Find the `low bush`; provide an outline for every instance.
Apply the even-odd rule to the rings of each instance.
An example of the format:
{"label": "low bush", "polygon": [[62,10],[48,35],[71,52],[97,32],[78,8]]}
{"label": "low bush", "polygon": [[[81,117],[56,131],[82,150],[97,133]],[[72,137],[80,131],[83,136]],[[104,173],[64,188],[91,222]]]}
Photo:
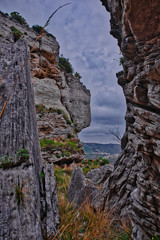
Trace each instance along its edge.
{"label": "low bush", "polygon": [[29,160],[29,153],[27,149],[19,149],[17,152],[17,158],[20,160],[24,160],[25,161]]}
{"label": "low bush", "polygon": [[160,240],[160,238],[155,234],[152,238],[152,240]]}
{"label": "low bush", "polygon": [[41,34],[43,30],[46,32],[43,28],[42,26],[38,25],[33,25],[31,28],[35,31],[40,34],[40,32]]}
{"label": "low bush", "polygon": [[58,109],[56,110],[58,114],[62,114],[63,116],[63,117],[68,125],[71,125],[72,123],[72,122],[69,118],[67,114],[61,109]]}
{"label": "low bush", "polygon": [[59,56],[59,65],[65,72],[69,73],[73,73],[73,69],[71,63],[70,63],[68,58],[63,57],[63,56],[62,54],[60,58]]}
{"label": "low bush", "polygon": [[12,166],[13,161],[13,157],[9,157],[8,155],[4,155],[4,156],[0,158],[0,168],[6,169]]}
{"label": "low bush", "polygon": [[74,76],[80,80],[82,77],[77,71],[74,75]]}
{"label": "low bush", "polygon": [[44,178],[45,176],[45,175],[42,171],[40,174],[40,178]]}
{"label": "low bush", "polygon": [[99,158],[95,160],[96,159],[88,159],[83,161],[81,165],[82,167],[83,173],[85,174],[92,170],[92,169],[99,168],[104,165],[107,164],[111,163],[108,161],[110,160],[104,159],[101,157],[99,157]]}
{"label": "low bush", "polygon": [[40,140],[40,144],[42,149],[45,150],[50,150],[52,148],[56,148],[64,146],[65,145],[61,142],[56,142],[52,139],[42,139],[44,140]]}
{"label": "low bush", "polygon": [[53,108],[47,108],[42,104],[37,104],[36,107],[36,112],[39,113],[51,113],[57,111]]}
{"label": "low bush", "polygon": [[70,139],[74,137],[71,133],[68,133],[67,136],[68,139]]}
{"label": "low bush", "polygon": [[60,154],[56,154],[56,158],[61,158],[61,155]]}
{"label": "low bush", "polygon": [[28,25],[25,19],[17,12],[11,12],[10,15],[13,19],[17,20],[20,24],[23,24]]}
{"label": "low bush", "polygon": [[23,33],[13,26],[11,28],[11,34],[13,34],[14,38],[14,40],[15,42],[23,37]]}
{"label": "low bush", "polygon": [[75,133],[79,133],[79,132],[78,128],[74,128]]}
{"label": "low bush", "polygon": [[12,168],[20,165],[24,162],[27,162],[29,159],[29,153],[27,149],[19,149],[16,154],[15,156],[11,156],[5,155],[0,158],[0,168],[5,169]]}
{"label": "low bush", "polygon": [[123,65],[124,61],[124,57],[120,57],[119,64],[119,65]]}

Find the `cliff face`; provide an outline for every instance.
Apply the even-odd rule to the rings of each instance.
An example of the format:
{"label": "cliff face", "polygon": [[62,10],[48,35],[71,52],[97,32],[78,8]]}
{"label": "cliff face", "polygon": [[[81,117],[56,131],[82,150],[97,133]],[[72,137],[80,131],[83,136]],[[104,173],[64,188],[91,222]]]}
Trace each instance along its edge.
{"label": "cliff face", "polygon": [[[37,113],[37,120],[39,135],[41,142],[43,159],[53,162],[72,162],[75,158],[75,161],[81,161],[85,155],[82,145],[76,134],[84,128],[89,126],[91,121],[90,110],[90,93],[80,81],[80,80],[71,74],[67,73],[59,67],[59,45],[57,42],[55,37],[50,34],[46,34],[46,35],[38,39],[32,52],[30,57],[31,69],[31,73],[34,90]],[[23,33],[23,38],[27,39],[30,50],[33,46],[38,33],[37,33],[28,27],[20,24],[12,19],[1,13],[0,15],[1,19],[1,36],[7,39],[13,38],[11,31],[11,27],[13,26]],[[64,150],[61,146],[55,147],[55,143],[62,141],[66,146]],[[65,143],[69,140],[71,145],[76,143],[74,151]],[[47,143],[47,139],[53,141],[46,147]]]}
{"label": "cliff face", "polygon": [[[84,153],[82,145],[79,140],[76,133],[90,124],[90,93],[77,78],[69,74],[67,74],[59,68],[59,46],[54,37],[49,35],[43,37],[36,42],[34,50],[29,55],[29,50],[33,47],[37,34],[27,26],[22,25],[0,12],[0,109],[2,109],[8,97],[8,100],[3,113],[0,119],[0,223],[0,240],[9,239],[23,239],[40,240],[44,237],[55,235],[58,229],[59,220],[58,209],[58,202],[56,190],[56,184],[54,176],[54,167],[53,162],[58,161],[64,163],[76,161],[80,161],[84,157]],[[14,27],[24,34],[20,39],[15,39],[15,31]],[[41,140],[42,158],[39,141],[39,136]],[[30,61],[26,60],[30,55]],[[32,85],[34,85],[34,93]]]}
{"label": "cliff face", "polygon": [[[30,68],[29,63],[26,63],[22,71],[22,67],[28,55],[28,46],[25,40],[19,40],[15,43],[0,36],[0,47],[1,51],[0,66],[0,73],[1,77],[0,88],[0,109],[2,109],[7,98],[10,95],[3,114],[0,119],[0,217],[0,239],[42,239],[42,232],[47,233],[55,234],[58,228],[59,219],[58,214],[58,202],[56,192],[56,183],[54,177],[53,165],[46,164],[42,166],[42,160],[38,135],[33,90],[30,75]],[[16,83],[11,95],[10,94],[14,83]],[[43,179],[40,177],[43,173]]]}
{"label": "cliff face", "polygon": [[117,161],[113,172],[102,188],[100,194],[97,198],[99,205],[103,205],[107,199],[110,206],[120,211],[122,215],[127,215],[131,218],[133,229],[132,238],[138,240],[147,239],[151,239],[154,234],[160,235],[160,167],[160,129],[159,125],[160,121],[160,56],[159,52],[160,48],[160,40],[159,36],[160,32],[160,4],[159,0],[152,1],[124,0],[126,1],[112,0],[100,0],[111,15],[111,34],[118,39],[118,43],[124,59],[123,67],[123,71],[117,74],[118,79],[118,83],[122,86],[126,100],[127,107],[126,118],[126,130],[122,140],[122,153]]}

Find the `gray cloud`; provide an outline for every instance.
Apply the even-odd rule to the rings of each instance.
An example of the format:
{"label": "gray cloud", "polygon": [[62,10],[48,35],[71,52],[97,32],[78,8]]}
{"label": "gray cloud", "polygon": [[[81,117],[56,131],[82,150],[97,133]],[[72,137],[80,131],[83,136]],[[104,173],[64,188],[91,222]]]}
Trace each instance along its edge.
{"label": "gray cloud", "polygon": [[[92,99],[91,103],[92,117],[92,123],[90,127],[82,131],[79,135],[82,141],[91,142],[114,142],[113,137],[108,134],[109,130],[119,125],[121,134],[123,134],[124,128],[125,103],[122,90],[117,84],[116,73],[121,69],[119,65],[119,49],[117,46],[117,41],[109,34],[110,28],[109,22],[110,16],[102,6],[100,1],[96,0],[71,0],[72,4],[58,11],[48,26],[48,31],[54,35],[61,46],[60,51],[65,57],[69,58],[75,71],[79,72],[82,77],[82,81],[91,92]],[[55,9],[69,1],[63,0],[26,0],[1,0],[1,11],[8,12],[17,11],[23,16],[30,25],[38,24],[43,26],[47,19]]]}

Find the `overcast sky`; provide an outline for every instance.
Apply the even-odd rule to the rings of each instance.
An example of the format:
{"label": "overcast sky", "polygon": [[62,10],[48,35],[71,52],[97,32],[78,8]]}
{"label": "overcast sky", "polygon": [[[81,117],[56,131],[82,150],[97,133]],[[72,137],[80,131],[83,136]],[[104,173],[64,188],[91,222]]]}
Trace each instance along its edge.
{"label": "overcast sky", "polygon": [[89,128],[84,129],[79,135],[80,139],[85,142],[93,142],[104,143],[115,142],[115,141],[112,135],[108,134],[109,130],[118,126],[122,135],[123,135],[125,123],[124,119],[125,111],[125,102],[121,87],[117,83],[116,73],[123,68],[119,66],[120,51],[117,45],[117,40],[113,38],[110,34],[109,14],[101,4],[100,0],[73,0],[69,1],[63,0],[0,0],[0,10],[9,13],[15,11],[19,12],[26,20],[29,25],[37,24],[43,26],[48,18],[60,5],[71,2],[72,4],[60,9],[52,19],[47,29],[51,33],[55,36],[60,45],[60,53],[64,55],[64,57],[69,58],[72,65],[75,71],[79,72],[82,77],[81,80],[91,92],[91,108],[92,122]]}

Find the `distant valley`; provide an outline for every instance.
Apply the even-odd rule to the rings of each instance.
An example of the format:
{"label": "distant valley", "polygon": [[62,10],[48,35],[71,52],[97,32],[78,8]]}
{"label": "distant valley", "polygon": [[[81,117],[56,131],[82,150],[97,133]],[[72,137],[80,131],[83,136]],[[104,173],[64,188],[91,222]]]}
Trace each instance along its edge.
{"label": "distant valley", "polygon": [[96,159],[100,157],[106,158],[107,159],[112,163],[114,163],[116,159],[117,159],[120,152],[121,152],[121,148],[120,144],[107,144],[91,143],[83,143],[85,152],[86,152],[86,158],[91,159]]}

